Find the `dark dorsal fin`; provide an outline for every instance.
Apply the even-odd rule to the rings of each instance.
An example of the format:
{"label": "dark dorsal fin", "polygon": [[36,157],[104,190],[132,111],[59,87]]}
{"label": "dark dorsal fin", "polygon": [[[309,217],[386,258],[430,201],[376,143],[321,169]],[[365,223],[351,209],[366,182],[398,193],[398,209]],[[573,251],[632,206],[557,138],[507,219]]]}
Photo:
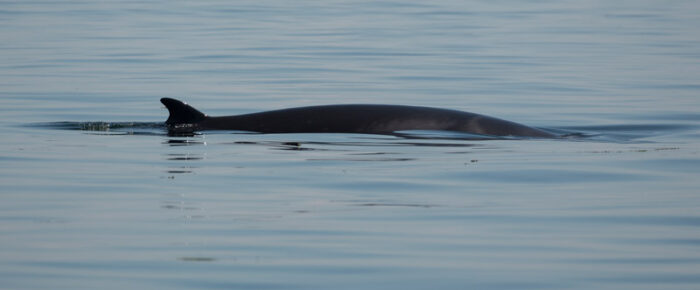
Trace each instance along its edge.
{"label": "dark dorsal fin", "polygon": [[169,98],[163,98],[159,101],[164,104],[169,111],[169,117],[166,121],[166,124],[170,125],[181,124],[194,124],[204,120],[207,116],[201,112],[187,104],[181,101],[175,99]]}

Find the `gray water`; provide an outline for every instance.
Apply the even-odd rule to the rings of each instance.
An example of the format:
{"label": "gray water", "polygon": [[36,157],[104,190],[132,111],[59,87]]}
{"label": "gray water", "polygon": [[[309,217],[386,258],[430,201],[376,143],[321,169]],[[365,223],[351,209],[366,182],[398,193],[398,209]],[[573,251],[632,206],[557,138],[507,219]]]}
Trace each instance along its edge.
{"label": "gray water", "polygon": [[[0,1],[0,199],[0,285],[9,289],[700,289],[700,38],[700,1],[499,1],[147,1]],[[181,98],[210,115],[229,115],[298,106],[340,103],[380,103],[432,106],[480,113],[574,135],[553,139],[467,140],[442,132],[423,132],[421,138],[348,134],[253,134],[237,132],[205,132],[189,137],[168,137],[162,124],[168,113],[157,100],[162,97]]]}

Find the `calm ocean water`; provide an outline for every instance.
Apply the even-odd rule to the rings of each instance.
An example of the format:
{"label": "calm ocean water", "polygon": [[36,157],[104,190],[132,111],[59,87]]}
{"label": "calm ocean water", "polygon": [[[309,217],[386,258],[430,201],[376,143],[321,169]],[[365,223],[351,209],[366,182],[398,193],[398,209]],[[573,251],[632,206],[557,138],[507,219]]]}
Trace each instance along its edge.
{"label": "calm ocean water", "polygon": [[[699,1],[271,1],[6,1],[0,1],[0,128],[5,136],[0,149],[0,285],[8,289],[700,289],[700,26]],[[477,112],[548,129],[580,133],[574,137],[551,140],[458,140],[443,132],[427,139],[408,139],[391,136],[340,134],[244,134],[233,132],[207,132],[191,137],[169,137],[161,125],[168,113],[157,100],[162,97],[180,98],[211,115],[229,115],[298,106],[339,103],[377,103],[423,105]]]}

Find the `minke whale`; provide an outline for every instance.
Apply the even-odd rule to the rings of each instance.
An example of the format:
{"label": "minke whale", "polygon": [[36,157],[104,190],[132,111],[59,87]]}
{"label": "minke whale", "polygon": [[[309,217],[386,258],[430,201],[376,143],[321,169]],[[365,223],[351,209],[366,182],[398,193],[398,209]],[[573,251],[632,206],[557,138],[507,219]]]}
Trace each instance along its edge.
{"label": "minke whale", "polygon": [[434,130],[503,137],[508,136],[521,137],[552,138],[557,136],[546,131],[513,122],[478,114],[455,110],[429,107],[397,105],[359,104],[325,105],[292,108],[230,116],[208,116],[184,102],[170,98],[162,98],[161,101],[169,111],[169,116],[165,123],[170,133],[183,134],[209,130],[233,130],[263,133],[348,133],[397,135],[399,131],[418,130]]}

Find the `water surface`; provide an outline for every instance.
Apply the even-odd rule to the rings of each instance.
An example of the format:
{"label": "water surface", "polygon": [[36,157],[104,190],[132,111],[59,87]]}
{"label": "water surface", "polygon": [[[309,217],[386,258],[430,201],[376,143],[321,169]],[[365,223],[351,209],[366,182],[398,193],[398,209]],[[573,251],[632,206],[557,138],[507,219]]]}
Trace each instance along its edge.
{"label": "water surface", "polygon": [[[697,289],[700,285],[699,143],[700,137],[700,49],[698,1],[536,1],[440,1],[428,3],[413,1],[242,1],[152,2],[92,1],[4,1],[0,6],[0,125],[5,137],[0,146],[0,281],[9,289],[502,289]],[[168,113],[157,101],[162,97],[180,98],[211,115],[229,115],[298,106],[343,103],[379,103],[433,106],[474,112],[576,135],[554,139],[466,140],[441,132],[421,132],[421,138],[351,134],[253,134],[237,132],[205,132],[192,136],[168,136],[162,124]]]}

